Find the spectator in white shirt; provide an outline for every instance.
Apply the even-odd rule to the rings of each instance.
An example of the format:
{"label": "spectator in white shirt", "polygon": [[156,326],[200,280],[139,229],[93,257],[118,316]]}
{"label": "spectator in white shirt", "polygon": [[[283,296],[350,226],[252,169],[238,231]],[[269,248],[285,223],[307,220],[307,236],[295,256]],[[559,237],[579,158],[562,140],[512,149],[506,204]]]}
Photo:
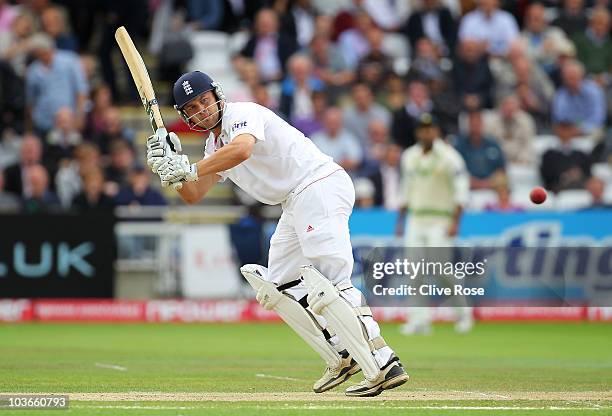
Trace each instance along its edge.
{"label": "spectator in white shirt", "polygon": [[377,26],[387,31],[396,31],[409,15],[409,1],[383,0],[363,0],[362,6],[365,10],[373,19]]}
{"label": "spectator in white shirt", "polygon": [[358,83],[353,86],[352,91],[353,104],[346,108],[344,115],[345,121],[348,131],[357,137],[363,146],[367,145],[368,137],[368,127],[371,122],[378,119],[388,126],[391,120],[391,114],[382,106],[374,102],[374,98],[373,93],[369,86],[363,83]]}
{"label": "spectator in white shirt", "polygon": [[489,118],[485,124],[485,129],[488,134],[498,140],[509,163],[524,164],[531,164],[535,162],[535,152],[533,147],[533,143],[535,136],[535,123],[532,116],[520,108],[520,103],[518,97],[514,95],[508,95],[501,102],[497,109],[493,111]]}
{"label": "spectator in white shirt", "polygon": [[356,171],[359,167],[363,158],[363,152],[358,140],[351,134],[343,128],[343,119],[341,110],[336,107],[330,107],[326,112],[324,119],[324,130],[312,136],[313,143],[324,153],[330,156],[350,174],[354,175]]}
{"label": "spectator in white shirt", "polygon": [[492,55],[502,56],[506,54],[510,43],[519,36],[519,29],[515,18],[509,13],[499,9],[498,0],[479,0],[479,7],[475,10],[465,15],[461,22],[459,29],[459,40],[472,39],[480,41],[485,49]]}
{"label": "spectator in white shirt", "polygon": [[317,13],[310,0],[297,0],[291,9],[291,13],[295,24],[296,36],[298,44],[303,48],[308,46],[315,33],[315,24]]}
{"label": "spectator in white shirt", "polygon": [[521,36],[527,49],[528,55],[549,72],[556,64],[563,43],[567,41],[566,35],[560,28],[549,25],[546,16],[546,9],[542,4],[536,3],[528,6],[525,17],[525,27],[522,32]]}
{"label": "spectator in white shirt", "polygon": [[370,47],[366,34],[368,33],[369,29],[373,27],[373,23],[371,18],[365,11],[359,11],[354,18],[355,23],[354,28],[346,30],[338,37],[338,44],[342,54],[346,63],[351,69],[355,69],[360,59],[369,53]]}

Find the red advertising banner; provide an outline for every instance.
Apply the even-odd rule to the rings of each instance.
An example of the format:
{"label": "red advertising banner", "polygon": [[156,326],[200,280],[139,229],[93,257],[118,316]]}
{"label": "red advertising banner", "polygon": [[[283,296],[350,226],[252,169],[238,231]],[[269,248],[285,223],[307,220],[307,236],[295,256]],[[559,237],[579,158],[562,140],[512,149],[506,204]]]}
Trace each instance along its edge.
{"label": "red advertising banner", "polygon": [[34,319],[41,321],[108,321],[139,322],[144,321],[145,315],[145,309],[147,301],[127,301],[105,300],[68,300],[43,299],[39,300],[33,300],[34,308]]}
{"label": "red advertising banner", "polygon": [[[48,321],[101,322],[149,322],[206,323],[272,321],[281,321],[275,312],[264,310],[255,300],[157,300],[141,301],[98,299],[91,300],[81,299],[0,299],[0,322]],[[583,320],[612,322],[612,307],[475,307],[474,312],[475,318],[480,321],[579,321]],[[405,308],[372,308],[376,319],[382,322],[402,322],[405,318],[406,312]],[[433,310],[434,320],[443,322],[452,320],[455,312],[450,308],[437,308]]]}
{"label": "red advertising banner", "polygon": [[475,308],[475,319],[483,321],[523,320],[552,321],[579,321],[587,318],[587,307],[515,307],[483,307]]}
{"label": "red advertising banner", "polygon": [[33,308],[32,301],[28,299],[0,299],[0,322],[19,322],[32,320],[33,316]]}
{"label": "red advertising banner", "polygon": [[146,307],[145,320],[148,322],[240,322],[253,320],[250,311],[252,305],[250,301],[231,300],[207,301],[175,300],[156,300],[147,302]]}

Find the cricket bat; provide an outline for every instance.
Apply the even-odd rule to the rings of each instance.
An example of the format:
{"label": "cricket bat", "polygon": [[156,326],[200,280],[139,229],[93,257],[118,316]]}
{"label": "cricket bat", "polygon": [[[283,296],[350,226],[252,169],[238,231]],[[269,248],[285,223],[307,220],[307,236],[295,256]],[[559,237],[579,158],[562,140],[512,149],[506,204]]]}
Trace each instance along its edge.
{"label": "cricket bat", "polygon": [[[164,128],[164,125],[159,106],[147,69],[141,56],[124,26],[120,26],[115,33],[115,39],[119,46],[123,56],[128,66],[144,108],[149,117],[152,129],[154,133],[160,128]],[[173,185],[174,189],[178,190],[182,188],[182,183],[178,182]],[[173,147],[171,143],[168,144]]]}

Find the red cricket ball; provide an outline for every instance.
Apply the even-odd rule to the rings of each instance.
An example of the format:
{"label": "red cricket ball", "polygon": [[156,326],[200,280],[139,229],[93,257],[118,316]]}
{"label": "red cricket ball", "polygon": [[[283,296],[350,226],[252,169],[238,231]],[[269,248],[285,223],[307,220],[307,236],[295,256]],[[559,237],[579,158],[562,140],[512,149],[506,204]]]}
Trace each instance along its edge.
{"label": "red cricket ball", "polygon": [[534,187],[530,193],[530,197],[531,201],[535,204],[541,204],[545,201],[547,197],[547,193],[545,189],[541,187]]}

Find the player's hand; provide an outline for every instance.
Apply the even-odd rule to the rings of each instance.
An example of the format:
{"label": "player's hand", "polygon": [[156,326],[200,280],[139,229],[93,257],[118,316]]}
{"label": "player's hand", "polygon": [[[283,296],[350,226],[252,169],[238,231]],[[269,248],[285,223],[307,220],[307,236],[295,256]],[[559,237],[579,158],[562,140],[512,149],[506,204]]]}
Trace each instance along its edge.
{"label": "player's hand", "polygon": [[171,183],[162,179],[161,180],[161,176],[159,172],[160,168],[167,163],[169,163],[171,159],[171,157],[161,157],[163,158],[158,158],[159,160],[155,162],[156,166],[156,170],[153,172],[159,175],[160,176],[161,186],[163,188],[169,187]]}
{"label": "player's hand", "polygon": [[458,231],[459,225],[457,221],[453,221],[453,222],[449,227],[447,231],[447,236],[450,237],[456,237],[458,233]]}
{"label": "player's hand", "polygon": [[404,235],[404,226],[402,223],[398,223],[395,227],[395,236],[398,237],[403,237]]}
{"label": "player's hand", "polygon": [[157,172],[163,182],[175,183],[178,182],[185,181],[189,182],[198,180],[197,165],[195,164],[190,164],[187,155],[177,155],[172,157],[165,159],[164,163],[158,168]]}
{"label": "player's hand", "polygon": [[163,158],[176,155],[183,150],[178,136],[172,132],[168,133],[165,128],[158,128],[155,134],[154,134],[147,139],[147,163],[153,172],[157,172],[163,162]]}

